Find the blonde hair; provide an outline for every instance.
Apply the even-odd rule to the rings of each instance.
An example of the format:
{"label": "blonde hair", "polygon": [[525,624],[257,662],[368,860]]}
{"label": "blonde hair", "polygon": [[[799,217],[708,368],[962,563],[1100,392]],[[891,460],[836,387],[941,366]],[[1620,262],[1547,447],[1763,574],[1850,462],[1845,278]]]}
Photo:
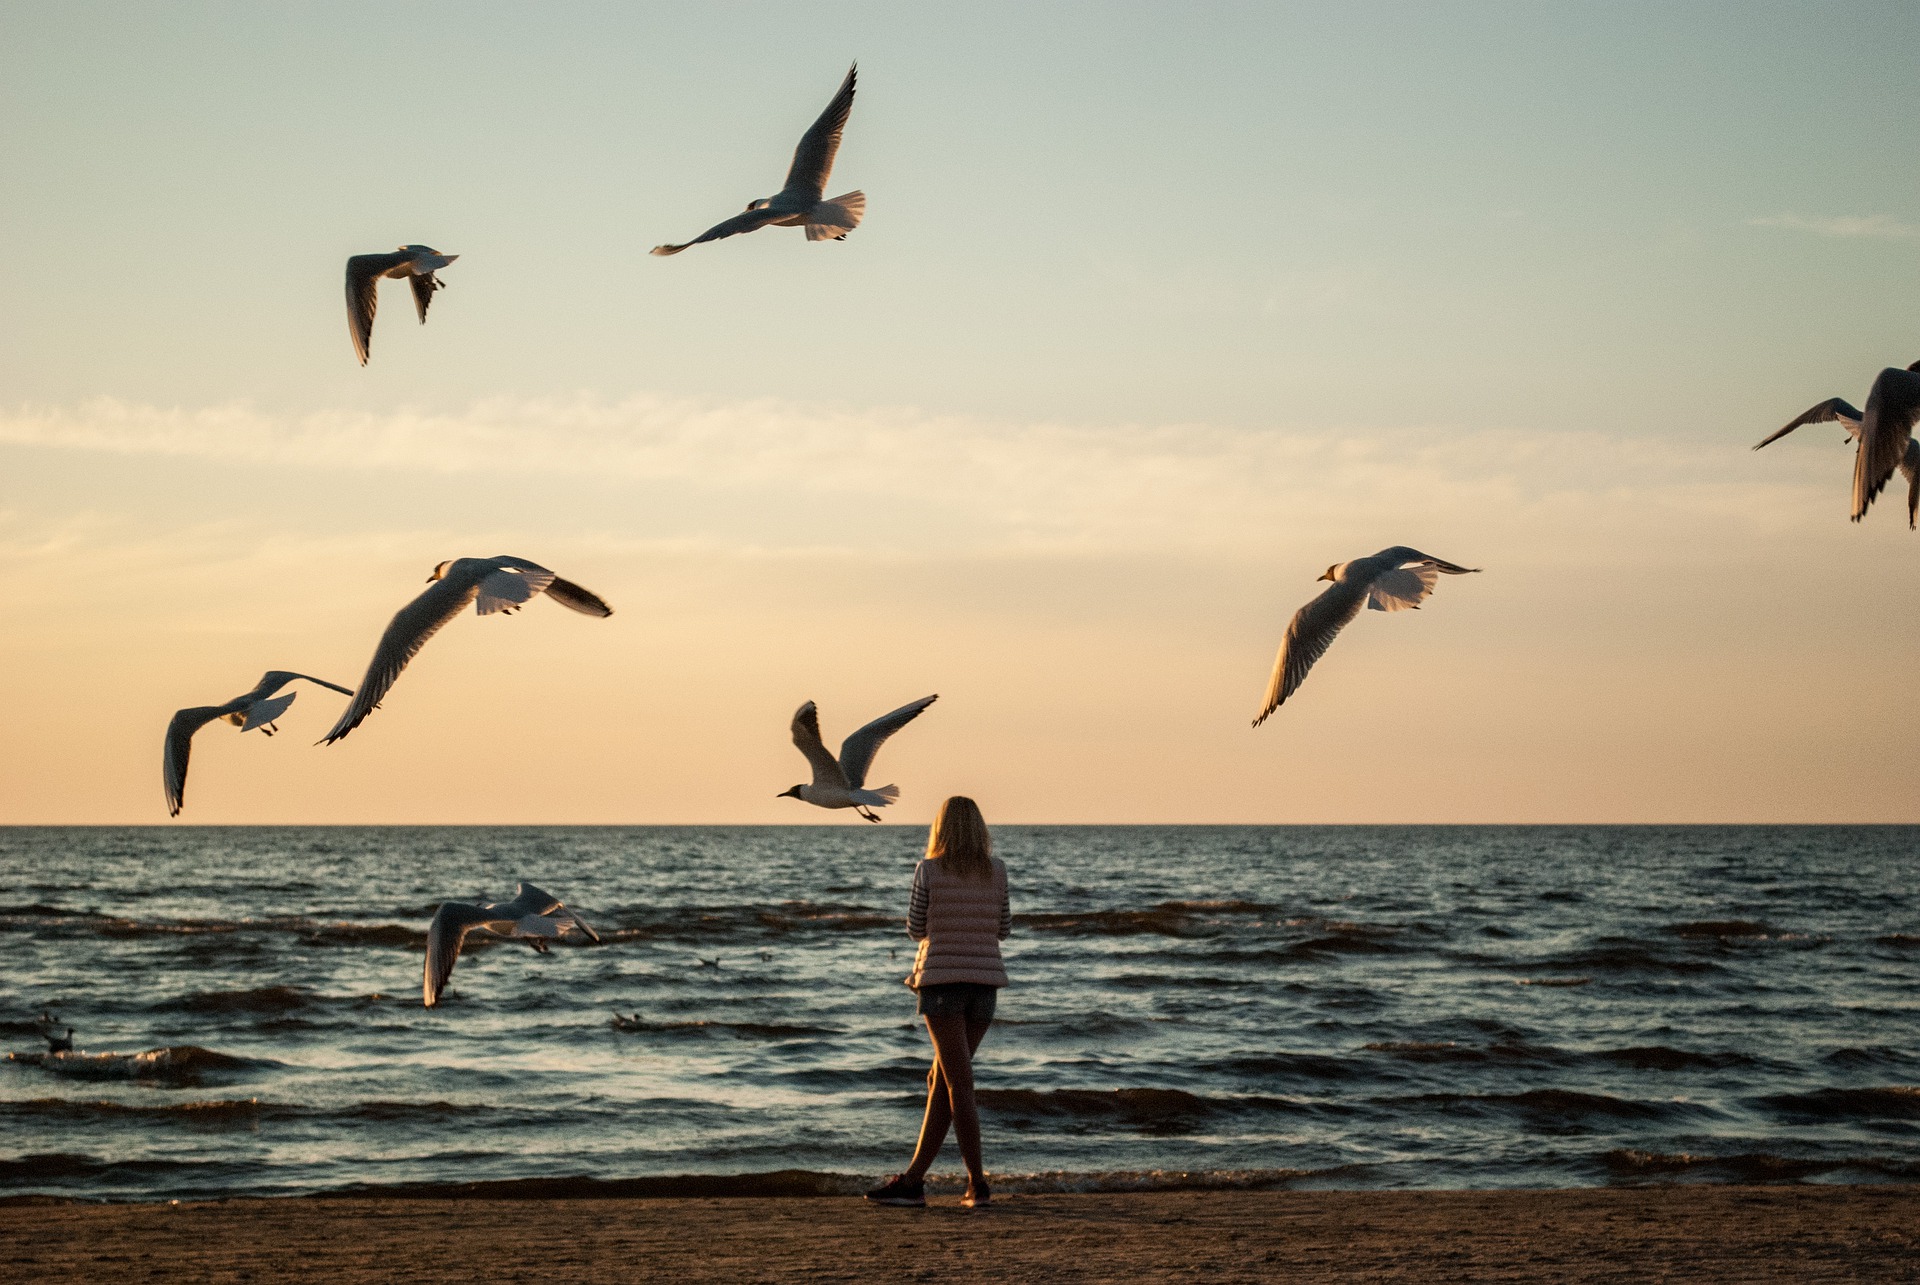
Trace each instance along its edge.
{"label": "blonde hair", "polygon": [[944,802],[931,827],[926,853],[926,859],[942,861],[942,868],[958,877],[973,881],[986,881],[993,877],[991,836],[978,805],[968,796],[952,796]]}

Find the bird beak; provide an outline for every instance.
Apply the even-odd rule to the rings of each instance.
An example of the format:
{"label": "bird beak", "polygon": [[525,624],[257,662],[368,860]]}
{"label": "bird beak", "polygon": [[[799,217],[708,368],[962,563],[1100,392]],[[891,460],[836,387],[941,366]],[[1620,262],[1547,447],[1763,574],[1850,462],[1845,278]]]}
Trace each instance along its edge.
{"label": "bird beak", "polygon": [[1323,575],[1317,578],[1316,582],[1323,581],[1328,581],[1332,580],[1332,576],[1329,574],[1323,573]]}

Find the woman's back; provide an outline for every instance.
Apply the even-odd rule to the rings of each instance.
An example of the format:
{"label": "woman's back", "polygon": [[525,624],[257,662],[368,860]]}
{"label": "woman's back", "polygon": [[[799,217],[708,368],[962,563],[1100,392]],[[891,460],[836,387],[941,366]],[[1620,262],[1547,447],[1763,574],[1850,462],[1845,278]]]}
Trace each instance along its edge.
{"label": "woman's back", "polygon": [[1008,935],[1011,926],[1006,865],[993,857],[991,877],[983,879],[961,877],[945,869],[945,859],[922,859],[915,868],[908,920],[909,935],[920,942],[912,974],[905,981],[912,988],[963,982],[998,987],[1008,985],[998,943]]}

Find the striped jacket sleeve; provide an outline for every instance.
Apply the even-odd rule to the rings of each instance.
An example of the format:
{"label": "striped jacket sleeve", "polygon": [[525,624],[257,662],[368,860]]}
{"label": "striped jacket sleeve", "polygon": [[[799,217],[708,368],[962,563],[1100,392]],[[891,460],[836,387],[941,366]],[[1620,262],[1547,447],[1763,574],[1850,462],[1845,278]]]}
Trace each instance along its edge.
{"label": "striped jacket sleeve", "polygon": [[927,937],[928,891],[925,879],[925,863],[916,866],[911,892],[908,915],[908,935],[912,940],[921,941]]}
{"label": "striped jacket sleeve", "polygon": [[998,936],[999,940],[1006,940],[1012,934],[1012,922],[1010,908],[1010,898],[1007,884],[1003,881],[1001,889]]}

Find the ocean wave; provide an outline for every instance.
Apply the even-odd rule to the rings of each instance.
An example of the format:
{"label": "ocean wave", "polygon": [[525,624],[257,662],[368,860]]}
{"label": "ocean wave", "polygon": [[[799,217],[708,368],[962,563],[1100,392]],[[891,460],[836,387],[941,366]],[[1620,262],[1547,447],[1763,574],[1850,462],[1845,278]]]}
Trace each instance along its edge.
{"label": "ocean wave", "polygon": [[1743,938],[1765,938],[1773,935],[1773,930],[1765,924],[1754,921],[1738,920],[1710,920],[1706,921],[1689,921],[1667,925],[1661,930],[1672,936],[1683,938],[1721,940]]}
{"label": "ocean wave", "polygon": [[616,1030],[637,1033],[691,1034],[695,1035],[724,1034],[746,1038],[778,1039],[839,1034],[843,1033],[839,1028],[803,1025],[790,1025],[697,1019],[680,1021],[650,1021],[637,1014],[623,1015],[615,1011],[609,1024]]}
{"label": "ocean wave", "polygon": [[1649,1120],[1707,1113],[1710,1109],[1700,1104],[1669,1100],[1644,1101],[1564,1089],[1536,1089],[1514,1093],[1432,1093],[1377,1100],[1394,1105],[1482,1108],[1574,1119],[1598,1116],[1624,1120]]}
{"label": "ocean wave", "polygon": [[1203,923],[1186,911],[1163,908],[1134,910],[1112,910],[1015,914],[1015,926],[1029,931],[1081,935],[1119,936],[1156,935],[1183,939],[1216,935],[1223,929]]}
{"label": "ocean wave", "polygon": [[1656,1045],[1594,1051],[1582,1056],[1588,1059],[1634,1069],[1669,1071],[1699,1069],[1722,1069],[1755,1065],[1755,1059],[1746,1055],[1732,1052],[1702,1053]]}
{"label": "ocean wave", "polygon": [[1102,1121],[1135,1126],[1165,1124],[1217,1115],[1272,1112],[1299,1113],[1315,1109],[1307,1104],[1280,1098],[1253,1096],[1206,1097],[1180,1089],[1142,1087],[1115,1089],[986,1089],[975,1092],[979,1107],[997,1115],[1028,1119],[1065,1118]]}
{"label": "ocean wave", "polygon": [[131,1103],[97,1100],[42,1098],[0,1103],[0,1118],[91,1120],[96,1119],[140,1119],[196,1122],[230,1120],[256,1121],[264,1110],[258,1099],[197,1101],[178,1103]]}
{"label": "ocean wave", "polygon": [[1566,955],[1533,961],[1528,966],[1530,971],[1562,971],[1578,975],[1588,975],[1598,972],[1644,972],[1695,975],[1721,971],[1721,966],[1713,961],[1699,958],[1674,958],[1651,946],[1616,941],[1573,952]]}
{"label": "ocean wave", "polygon": [[1920,1120],[1920,1086],[1880,1086],[1855,1088],[1829,1087],[1808,1092],[1767,1095],[1757,1100],[1765,1106],[1786,1115],[1818,1120],[1873,1119]]}
{"label": "ocean wave", "polygon": [[246,990],[201,992],[163,1006],[198,1013],[253,1013],[274,1014],[285,1013],[317,1004],[317,997],[294,987],[280,985]]}
{"label": "ocean wave", "polygon": [[1856,1170],[1885,1177],[1908,1179],[1920,1178],[1920,1161],[1887,1157],[1809,1158],[1750,1152],[1721,1156],[1686,1153],[1662,1153],[1626,1148],[1607,1151],[1600,1159],[1613,1178],[1625,1180],[1697,1176],[1712,1180],[1745,1183],[1788,1182],[1839,1171]]}
{"label": "ocean wave", "polygon": [[47,1072],[79,1079],[121,1079],[148,1080],[183,1086],[196,1086],[204,1082],[242,1076],[251,1072],[280,1065],[270,1060],[238,1057],[197,1046],[188,1045],[159,1048],[138,1053],[9,1053],[8,1061],[18,1064],[35,1066]]}

